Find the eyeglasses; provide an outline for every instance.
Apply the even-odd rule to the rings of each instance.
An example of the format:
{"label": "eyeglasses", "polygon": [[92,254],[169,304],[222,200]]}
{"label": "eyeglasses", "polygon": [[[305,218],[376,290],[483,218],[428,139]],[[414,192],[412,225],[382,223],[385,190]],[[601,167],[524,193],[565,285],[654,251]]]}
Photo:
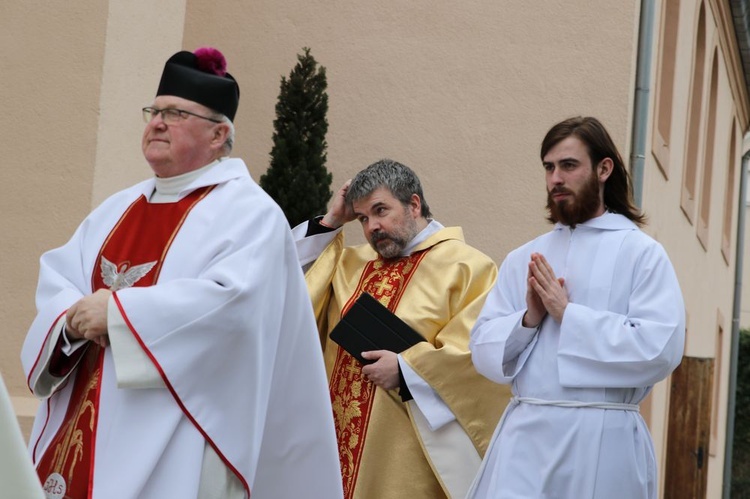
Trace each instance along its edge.
{"label": "eyeglasses", "polygon": [[143,118],[146,123],[150,123],[157,115],[161,114],[162,120],[168,124],[175,124],[184,119],[186,119],[190,116],[194,116],[200,118],[216,123],[221,123],[221,120],[216,119],[204,116],[185,110],[174,108],[159,109],[154,107],[142,107]]}

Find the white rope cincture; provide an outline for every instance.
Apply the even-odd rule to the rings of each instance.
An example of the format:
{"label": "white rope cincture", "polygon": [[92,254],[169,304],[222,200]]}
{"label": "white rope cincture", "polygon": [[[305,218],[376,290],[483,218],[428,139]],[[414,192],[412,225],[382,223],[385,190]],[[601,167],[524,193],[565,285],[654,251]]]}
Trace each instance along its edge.
{"label": "white rope cincture", "polygon": [[639,412],[639,405],[634,404],[611,402],[590,402],[563,400],[547,400],[530,397],[514,397],[510,402],[516,404],[523,403],[532,405],[551,406],[570,408],[589,408],[611,410],[619,410]]}

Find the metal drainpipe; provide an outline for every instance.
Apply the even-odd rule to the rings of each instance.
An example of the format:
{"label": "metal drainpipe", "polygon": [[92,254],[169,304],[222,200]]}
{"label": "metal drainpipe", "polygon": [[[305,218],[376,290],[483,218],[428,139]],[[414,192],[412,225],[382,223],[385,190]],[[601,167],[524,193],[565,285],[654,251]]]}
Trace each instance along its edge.
{"label": "metal drainpipe", "polygon": [[639,33],[637,61],[636,86],[634,102],[634,109],[632,133],[633,139],[630,158],[631,174],[634,202],[640,208],[642,204],[646,141],[650,86],[651,82],[651,70],[655,0],[642,0],[640,12]]}
{"label": "metal drainpipe", "polygon": [[733,311],[732,321],[730,355],[726,433],[723,484],[723,499],[730,499],[732,475],[732,460],[735,419],[737,376],[740,324],[742,279],[743,269],[746,207],[746,188],[748,169],[750,162],[750,150],[743,155],[739,194],[738,221],[735,253],[736,257]]}

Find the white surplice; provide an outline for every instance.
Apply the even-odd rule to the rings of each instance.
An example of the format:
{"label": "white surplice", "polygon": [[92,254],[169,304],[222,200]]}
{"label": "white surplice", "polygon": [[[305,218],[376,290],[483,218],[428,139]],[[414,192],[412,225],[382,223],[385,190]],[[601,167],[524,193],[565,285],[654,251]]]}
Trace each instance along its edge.
{"label": "white surplice", "polygon": [[[126,343],[113,340],[104,357],[94,464],[93,498],[130,498],[197,497],[205,487],[206,466],[222,473],[229,470],[253,499],[288,497],[336,498],[342,496],[338,457],[324,366],[309,297],[288,226],[281,210],[250,177],[243,161],[229,158],[202,173],[180,196],[204,186],[217,186],[191,210],[168,250],[156,286],[119,289],[110,300],[110,321],[113,301],[128,328],[116,327],[109,334],[133,334],[161,376],[161,383],[118,383],[113,348]],[[38,312],[24,345],[22,359],[31,390],[43,400],[29,441],[33,460],[38,461],[63,420],[73,383],[44,372],[51,342],[58,334],[62,313],[80,298],[91,293],[93,268],[102,244],[127,207],[140,196],[151,196],[156,182],[152,178],[112,196],[86,218],[66,245],[43,255],[36,300]],[[207,455],[219,456],[220,464],[204,462]]]}
{"label": "white surplice", "polygon": [[[574,228],[557,224],[554,229],[510,253],[500,268],[499,277],[472,331],[471,347],[474,364],[479,372],[498,383],[511,383],[516,402],[510,404],[495,434],[469,498],[558,498],[595,499],[656,497],[656,464],[651,437],[637,407],[655,383],[665,378],[680,362],[684,346],[685,324],[684,303],[675,272],[663,248],[623,216],[607,212]],[[520,323],[525,312],[528,264],[532,253],[542,253],[551,264],[557,277],[563,277],[570,301],[559,324],[548,314],[538,328],[525,328]],[[609,409],[600,408],[603,403],[614,403]],[[596,407],[579,407],[585,404],[600,405]]]}
{"label": "white surplice", "polygon": [[45,497],[38,478],[35,472],[28,455],[22,433],[1,373],[0,374],[0,497],[11,497],[17,499],[41,499]]}

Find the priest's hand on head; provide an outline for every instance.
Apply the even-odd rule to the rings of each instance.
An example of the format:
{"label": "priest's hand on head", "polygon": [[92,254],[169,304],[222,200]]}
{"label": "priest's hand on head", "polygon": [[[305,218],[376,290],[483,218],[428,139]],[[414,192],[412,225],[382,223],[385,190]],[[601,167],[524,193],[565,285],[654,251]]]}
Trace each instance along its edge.
{"label": "priest's hand on head", "polygon": [[[568,296],[567,291],[564,287],[564,279],[556,277],[552,268],[543,255],[538,253],[532,253],[529,265],[528,289],[527,294],[527,303],[528,309],[523,322],[530,314],[533,305],[535,315],[527,318],[530,325],[535,325],[542,320],[544,314],[538,316],[539,312],[538,308],[540,304],[544,307],[544,311],[552,316],[557,322],[561,322],[568,303]],[[537,323],[533,322],[538,317]]]}
{"label": "priest's hand on head", "polygon": [[322,220],[323,225],[333,228],[337,228],[356,218],[350,205],[346,204],[345,197],[352,179],[348,179],[335,195],[328,211],[324,216]]}
{"label": "priest's hand on head", "polygon": [[362,352],[362,357],[368,360],[374,360],[377,362],[363,366],[362,373],[371,381],[376,385],[387,390],[395,389],[399,387],[399,371],[397,354],[387,350],[376,350],[374,351]]}
{"label": "priest's hand on head", "polygon": [[94,293],[83,298],[74,304],[68,311],[66,317],[66,328],[69,334],[73,338],[83,338],[94,342],[103,347],[108,346],[107,312],[108,300],[112,293],[110,290],[100,289]]}

